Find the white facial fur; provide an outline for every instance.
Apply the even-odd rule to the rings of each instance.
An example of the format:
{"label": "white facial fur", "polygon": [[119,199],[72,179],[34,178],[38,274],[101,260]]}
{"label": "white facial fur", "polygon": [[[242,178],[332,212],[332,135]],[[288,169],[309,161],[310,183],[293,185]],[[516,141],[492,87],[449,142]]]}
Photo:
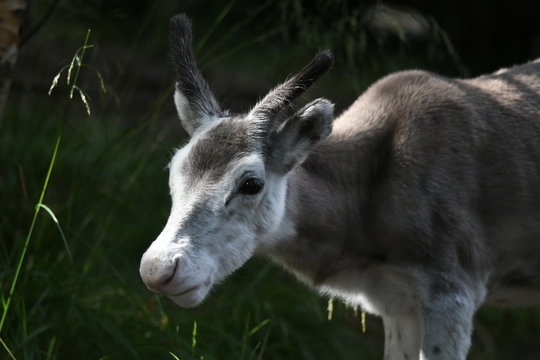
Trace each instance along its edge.
{"label": "white facial fur", "polygon": [[[215,125],[196,134],[187,145],[176,153],[171,162],[169,183],[171,191],[172,203],[171,213],[165,228],[142,257],[140,271],[142,278],[149,289],[166,294],[177,304],[184,307],[196,306],[205,298],[212,286],[243,265],[264,242],[272,237],[266,235],[276,230],[284,215],[286,190],[286,177],[266,172],[262,156],[257,153],[251,153],[231,162],[222,176],[217,180],[204,177],[193,183],[182,170],[190,157],[190,153],[199,139]],[[248,195],[237,192],[239,185],[246,180],[246,176],[261,179],[264,183],[261,192],[255,195]]]}

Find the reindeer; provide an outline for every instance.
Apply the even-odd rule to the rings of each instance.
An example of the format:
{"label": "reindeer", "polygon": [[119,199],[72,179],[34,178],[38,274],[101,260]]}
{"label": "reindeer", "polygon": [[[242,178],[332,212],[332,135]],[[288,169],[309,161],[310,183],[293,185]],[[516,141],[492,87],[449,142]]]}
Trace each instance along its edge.
{"label": "reindeer", "polygon": [[470,344],[474,312],[484,303],[518,306],[540,304],[540,60],[472,79],[451,79],[423,71],[405,71],[387,76],[374,84],[335,120],[331,101],[320,97],[293,113],[289,105],[329,69],[333,60],[330,51],[319,52],[305,68],[268,93],[248,114],[230,114],[222,109],[196,66],[193,54],[191,22],[184,14],[171,18],[170,33],[173,60],[178,77],[174,99],[182,125],[192,138],[170,161],[171,214],[163,230],[141,258],[140,273],[148,289],[166,295],[181,307],[193,307],[202,302],[212,287],[257,254],[265,255],[282,265],[309,286],[382,317],[385,330],[384,359],[465,359]]}

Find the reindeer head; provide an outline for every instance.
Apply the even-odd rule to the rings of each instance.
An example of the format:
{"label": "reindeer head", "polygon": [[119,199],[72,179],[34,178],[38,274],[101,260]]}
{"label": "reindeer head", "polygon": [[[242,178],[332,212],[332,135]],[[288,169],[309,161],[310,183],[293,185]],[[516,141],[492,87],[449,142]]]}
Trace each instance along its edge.
{"label": "reindeer head", "polygon": [[305,68],[269,93],[248,114],[232,115],[222,110],[196,65],[192,48],[191,21],[184,15],[177,15],[170,20],[170,32],[173,60],[178,77],[174,99],[182,125],[191,136],[190,142],[175,154],[171,162],[169,183],[172,200],[171,214],[162,232],[143,255],[140,268],[141,277],[148,288],[167,295],[180,306],[191,307],[200,303],[206,296],[211,287],[245,263],[258,248],[268,245],[283,219],[285,211],[288,174],[307,157],[314,145],[330,134],[333,117],[333,104],[325,99],[314,100],[292,115],[287,111],[290,104],[328,70],[332,62],[332,55],[328,51],[319,53]]}

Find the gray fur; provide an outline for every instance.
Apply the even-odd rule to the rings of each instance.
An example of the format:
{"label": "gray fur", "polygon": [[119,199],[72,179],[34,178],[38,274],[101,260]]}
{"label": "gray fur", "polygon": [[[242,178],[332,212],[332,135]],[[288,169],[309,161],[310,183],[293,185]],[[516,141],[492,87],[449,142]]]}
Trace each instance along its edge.
{"label": "gray fur", "polygon": [[266,136],[265,148],[266,152],[268,168],[279,173],[288,173],[294,166],[303,162],[310,151],[321,139],[326,137],[330,134],[333,118],[333,104],[325,99],[318,99],[311,102],[305,106],[295,114],[281,124],[272,132]]}
{"label": "gray fur", "polygon": [[[389,267],[410,273],[411,286],[420,288],[417,296],[423,318],[425,357],[432,353],[428,348],[437,346],[437,359],[464,359],[469,345],[473,313],[484,301],[506,305],[525,305],[540,304],[540,151],[540,61],[491,75],[469,80],[455,80],[420,71],[404,72],[388,76],[375,84],[335,121],[333,133],[310,153],[308,158],[289,180],[290,194],[287,217],[293,218],[297,231],[294,239],[285,242],[272,255],[290,267],[309,276],[314,287],[330,278],[358,269]],[[430,338],[430,331],[435,334],[451,332],[451,338]],[[383,312],[379,315],[394,317]]]}
{"label": "gray fur", "polygon": [[178,78],[176,85],[176,90],[183,94],[189,100],[190,111],[185,112],[181,120],[186,130],[192,135],[199,126],[202,119],[210,117],[218,117],[222,115],[222,111],[209,86],[196,66],[195,58],[192,47],[192,27],[190,19],[182,13],[171,18],[170,23],[170,34],[171,56]]}
{"label": "gray fur", "polygon": [[249,115],[255,119],[261,119],[265,120],[274,117],[279,113],[285,110],[299,96],[304,92],[319,78],[330,69],[333,62],[333,56],[330,51],[326,50],[319,53],[301,70],[289,79],[272,90],[252,109]]}
{"label": "gray fur", "polygon": [[260,151],[261,145],[257,135],[257,128],[248,122],[233,118],[228,118],[223,121],[218,123],[202,135],[190,153],[188,158],[180,171],[188,175],[185,177],[191,182],[195,182],[204,177],[211,179],[218,179],[222,177],[230,165],[235,160],[243,157],[251,153]]}
{"label": "gray fur", "polygon": [[[470,345],[474,313],[484,302],[502,305],[540,305],[540,60],[473,79],[452,79],[422,71],[406,71],[387,76],[370,87],[352,106],[332,122],[332,103],[320,98],[290,116],[281,118],[283,109],[327,68],[328,60],[316,61],[314,76],[292,76],[304,85],[297,88],[287,83],[272,92],[247,115],[220,117],[198,130],[186,147],[178,151],[171,164],[170,182],[173,205],[167,226],[141,259],[141,276],[150,289],[167,294],[182,307],[199,305],[213,285],[242,265],[253,254],[271,257],[310,286],[382,317],[385,328],[385,359],[465,359]],[[245,195],[237,189],[250,176],[266,184],[259,193]]]}

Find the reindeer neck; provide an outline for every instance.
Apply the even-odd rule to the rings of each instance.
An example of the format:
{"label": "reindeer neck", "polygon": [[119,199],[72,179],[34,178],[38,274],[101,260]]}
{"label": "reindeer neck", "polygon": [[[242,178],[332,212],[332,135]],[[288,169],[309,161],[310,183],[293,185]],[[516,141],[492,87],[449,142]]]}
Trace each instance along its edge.
{"label": "reindeer neck", "polygon": [[294,170],[289,179],[287,207],[283,227],[290,231],[282,231],[283,236],[268,252],[270,256],[297,274],[301,279],[314,284],[321,282],[339,267],[363,266],[368,259],[378,256],[377,250],[369,245],[368,233],[370,188],[377,176],[381,162],[380,145],[384,140],[383,136],[370,132],[351,135],[332,135],[320,144],[303,164]]}

